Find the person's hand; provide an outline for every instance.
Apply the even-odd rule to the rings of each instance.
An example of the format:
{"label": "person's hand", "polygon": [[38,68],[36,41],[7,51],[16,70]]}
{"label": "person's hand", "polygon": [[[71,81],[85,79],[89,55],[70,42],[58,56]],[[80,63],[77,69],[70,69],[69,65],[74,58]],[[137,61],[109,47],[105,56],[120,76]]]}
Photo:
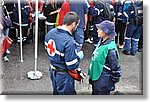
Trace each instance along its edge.
{"label": "person's hand", "polygon": [[119,12],[118,11],[118,16],[121,16],[123,14]]}
{"label": "person's hand", "polygon": [[29,16],[32,17],[32,13],[31,12]]}
{"label": "person's hand", "polygon": [[79,51],[77,54],[80,59],[83,59],[84,55],[83,51]]}
{"label": "person's hand", "polygon": [[87,28],[87,27],[85,24],[84,29],[85,32]]}
{"label": "person's hand", "polygon": [[55,11],[58,13],[59,13],[61,9],[62,8],[60,8]]}
{"label": "person's hand", "polygon": [[0,30],[4,29],[3,28],[2,24],[0,24]]}
{"label": "person's hand", "polygon": [[113,21],[114,22],[116,22],[116,18],[114,16]]}
{"label": "person's hand", "polygon": [[129,21],[128,23],[127,21],[126,26],[129,25]]}

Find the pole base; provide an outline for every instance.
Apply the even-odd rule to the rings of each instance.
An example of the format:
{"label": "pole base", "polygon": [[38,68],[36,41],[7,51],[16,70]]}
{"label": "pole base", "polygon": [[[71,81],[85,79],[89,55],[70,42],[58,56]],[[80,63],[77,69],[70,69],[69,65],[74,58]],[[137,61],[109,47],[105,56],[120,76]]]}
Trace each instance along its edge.
{"label": "pole base", "polygon": [[25,60],[20,60],[21,63],[25,62],[23,61]]}
{"label": "pole base", "polygon": [[32,80],[37,80],[42,78],[43,76],[41,72],[39,71],[29,71],[27,74],[28,78]]}

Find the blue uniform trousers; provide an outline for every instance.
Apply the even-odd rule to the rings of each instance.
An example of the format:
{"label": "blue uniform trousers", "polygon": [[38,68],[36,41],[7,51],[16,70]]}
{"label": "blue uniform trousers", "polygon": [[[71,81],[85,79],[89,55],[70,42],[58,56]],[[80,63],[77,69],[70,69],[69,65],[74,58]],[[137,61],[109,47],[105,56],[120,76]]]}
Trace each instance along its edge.
{"label": "blue uniform trousers", "polygon": [[100,39],[98,36],[97,28],[95,24],[94,23],[93,31],[92,35],[94,44],[97,45]]}
{"label": "blue uniform trousers", "polygon": [[142,31],[142,26],[138,26],[131,24],[130,23],[127,27],[125,41],[124,50],[128,52],[129,54],[131,50],[131,52],[134,56],[136,53],[138,44],[139,38],[143,30]]}
{"label": "blue uniform trousers", "polygon": [[74,40],[76,41],[77,48],[77,51],[80,51],[83,45],[84,41],[84,29],[79,27],[78,26],[76,30],[73,34],[74,36]]}
{"label": "blue uniform trousers", "polygon": [[109,95],[111,91],[113,91],[115,88],[114,82],[110,79],[110,74],[107,74],[110,72],[107,72],[103,71],[103,72],[98,80],[94,81],[92,81],[92,95]]}
{"label": "blue uniform trousers", "polygon": [[75,87],[74,79],[66,72],[57,71],[57,72],[52,69],[50,69],[50,75],[52,83],[53,89],[53,95],[75,95],[76,94]]}

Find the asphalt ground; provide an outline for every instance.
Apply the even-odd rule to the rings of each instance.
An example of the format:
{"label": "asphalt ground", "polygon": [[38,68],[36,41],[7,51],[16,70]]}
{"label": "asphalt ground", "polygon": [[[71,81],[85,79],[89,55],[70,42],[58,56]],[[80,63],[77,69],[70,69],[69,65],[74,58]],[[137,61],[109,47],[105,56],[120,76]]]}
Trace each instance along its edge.
{"label": "asphalt ground", "polygon": [[[12,52],[8,56],[10,60],[9,62],[4,62],[2,61],[0,77],[0,85],[2,86],[3,92],[2,94],[7,95],[23,95],[21,94],[28,95],[36,95],[34,94],[51,95],[52,93],[52,88],[51,81],[49,75],[49,63],[47,55],[44,48],[43,41],[39,39],[38,50],[38,57],[37,70],[41,72],[42,72],[43,76],[41,79],[37,80],[32,80],[28,79],[27,74],[27,72],[32,71],[34,71],[34,61],[35,63],[34,55],[34,41],[29,44],[25,46],[23,46],[23,58],[24,62],[22,64],[20,61],[20,52],[18,44],[13,43],[9,49]],[[122,54],[122,49],[119,49],[119,51],[121,59],[120,63],[122,68],[122,77],[119,83],[116,84],[116,88],[120,95],[142,95],[143,93],[143,60],[143,56],[142,52],[137,52],[136,56],[126,55]],[[79,67],[83,69],[83,71],[87,74],[89,64],[90,60],[90,57],[94,49],[93,44],[84,43],[82,51],[83,50],[85,55]],[[88,76],[83,80],[83,84],[76,81],[76,90],[78,95],[91,95],[91,86],[88,85]],[[114,92],[110,93],[114,95]]]}

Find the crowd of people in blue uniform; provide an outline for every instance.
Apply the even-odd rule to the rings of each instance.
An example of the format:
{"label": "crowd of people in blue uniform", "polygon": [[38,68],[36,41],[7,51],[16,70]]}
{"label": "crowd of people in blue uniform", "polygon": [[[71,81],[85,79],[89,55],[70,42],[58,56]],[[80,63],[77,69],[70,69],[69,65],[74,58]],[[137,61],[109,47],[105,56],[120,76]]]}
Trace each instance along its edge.
{"label": "crowd of people in blue uniform", "polygon": [[[98,0],[64,0],[60,1],[48,0],[45,1],[39,0],[39,14],[42,13],[46,18],[45,22],[47,22],[48,30],[45,35],[44,43],[48,56],[50,64],[50,75],[52,83],[53,89],[53,94],[58,95],[67,95],[65,94],[75,95],[76,94],[74,78],[73,75],[75,76],[82,73],[78,73],[77,69],[81,61],[84,57],[84,53],[82,49],[84,42],[93,43],[95,49],[91,57],[88,73],[89,77],[89,82],[92,86],[92,95],[107,95],[115,89],[115,83],[120,81],[121,73],[121,67],[119,63],[120,59],[117,47],[119,48],[123,48],[123,54],[135,56],[138,49],[139,53],[143,46],[143,1],[139,0],[108,0],[104,1]],[[0,5],[2,9],[3,16],[1,18],[9,17],[11,20],[12,26],[7,27],[3,26],[3,22],[1,19],[0,26],[1,34],[11,37],[15,41],[20,43],[20,39],[19,35],[12,35],[12,32],[15,32],[17,28],[20,33],[19,27],[19,23],[18,6],[17,2],[5,2],[2,0],[0,0]],[[34,17],[35,7],[34,0],[24,0],[21,3],[22,33],[23,45],[29,44],[33,36],[31,29],[34,21]],[[101,2],[109,3],[112,8],[113,12],[113,16],[109,20],[104,18],[104,9]],[[3,60],[7,62],[9,61],[7,54],[8,49],[2,56]],[[74,71],[73,74],[68,73],[68,71]],[[9,36],[9,29],[11,34]],[[79,75],[81,78],[82,79],[81,75]],[[41,30],[45,30],[45,28]]]}

